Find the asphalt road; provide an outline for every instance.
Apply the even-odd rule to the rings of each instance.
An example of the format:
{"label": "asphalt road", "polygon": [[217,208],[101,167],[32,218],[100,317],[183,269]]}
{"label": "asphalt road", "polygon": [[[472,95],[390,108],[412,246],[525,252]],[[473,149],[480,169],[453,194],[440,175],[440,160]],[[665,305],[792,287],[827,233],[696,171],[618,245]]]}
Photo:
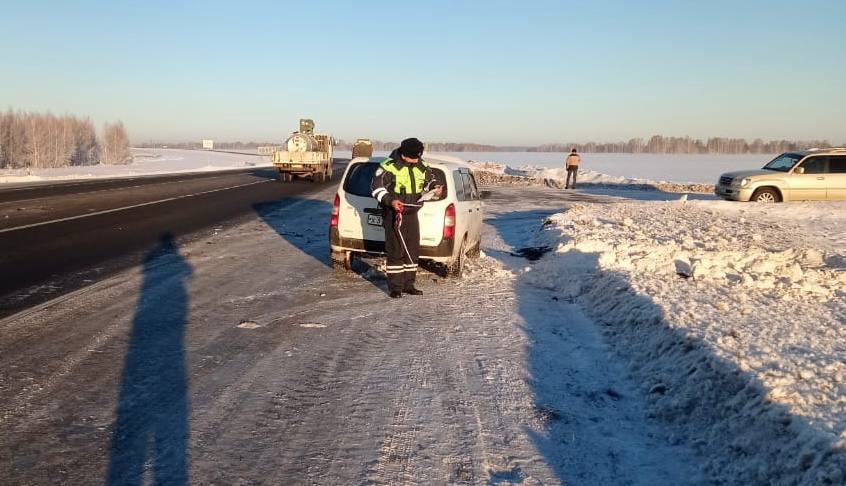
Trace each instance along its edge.
{"label": "asphalt road", "polygon": [[5,316],[91,283],[141,261],[142,254],[164,234],[171,233],[179,241],[190,240],[245,217],[255,217],[254,205],[261,202],[278,201],[336,184],[342,173],[344,161],[336,160],[333,181],[317,184],[304,180],[282,185],[273,169],[263,168],[230,171],[73,182],[0,189],[0,316]]}

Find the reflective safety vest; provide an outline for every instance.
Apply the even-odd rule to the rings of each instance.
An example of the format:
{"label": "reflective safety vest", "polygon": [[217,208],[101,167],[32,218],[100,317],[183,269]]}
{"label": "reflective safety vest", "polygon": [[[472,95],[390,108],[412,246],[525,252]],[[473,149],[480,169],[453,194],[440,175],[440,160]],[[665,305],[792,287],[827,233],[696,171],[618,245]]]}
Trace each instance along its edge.
{"label": "reflective safety vest", "polygon": [[399,164],[389,157],[379,165],[382,169],[394,175],[395,183],[393,188],[389,188],[396,194],[422,194],[425,181],[425,172],[428,166],[422,159],[414,164]]}

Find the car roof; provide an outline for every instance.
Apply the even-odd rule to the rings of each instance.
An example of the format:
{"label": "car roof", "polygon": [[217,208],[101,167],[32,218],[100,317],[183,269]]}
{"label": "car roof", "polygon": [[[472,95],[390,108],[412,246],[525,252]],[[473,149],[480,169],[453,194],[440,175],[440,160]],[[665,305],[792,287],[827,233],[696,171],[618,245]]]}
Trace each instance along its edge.
{"label": "car roof", "polygon": [[[436,155],[429,157],[424,157],[424,161],[429,165],[433,167],[447,168],[451,169],[456,168],[465,168],[470,169],[469,164],[459,159],[451,157],[448,159],[444,158],[440,158]],[[380,163],[389,158],[385,156],[375,156],[371,157],[357,157],[351,160],[350,163],[357,162]]]}
{"label": "car roof", "polygon": [[811,155],[830,154],[846,154],[846,147],[831,147],[829,148],[814,148],[793,152],[803,156]]}

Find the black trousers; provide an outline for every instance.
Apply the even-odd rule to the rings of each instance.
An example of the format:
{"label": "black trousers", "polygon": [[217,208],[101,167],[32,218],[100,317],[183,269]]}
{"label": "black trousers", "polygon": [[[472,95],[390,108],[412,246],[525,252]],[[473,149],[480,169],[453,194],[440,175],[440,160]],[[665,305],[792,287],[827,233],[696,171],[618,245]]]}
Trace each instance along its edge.
{"label": "black trousers", "polygon": [[[569,187],[575,188],[576,186],[577,174],[578,170],[578,166],[569,166],[566,168],[567,172],[567,176],[565,186],[565,188],[571,188]],[[572,184],[569,182],[572,174]]]}
{"label": "black trousers", "polygon": [[419,258],[420,246],[419,242],[420,236],[418,218],[416,212],[412,212],[403,214],[399,225],[397,212],[390,208],[385,208],[383,215],[385,234],[385,248],[387,256],[386,269],[389,291],[402,291],[414,287]]}

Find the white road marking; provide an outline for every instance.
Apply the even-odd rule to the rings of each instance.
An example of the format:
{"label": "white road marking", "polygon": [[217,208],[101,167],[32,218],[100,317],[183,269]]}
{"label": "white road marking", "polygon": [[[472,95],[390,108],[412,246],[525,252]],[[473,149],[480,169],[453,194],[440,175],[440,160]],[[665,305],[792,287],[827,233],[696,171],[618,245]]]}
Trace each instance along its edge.
{"label": "white road marking", "polygon": [[267,179],[248,183],[189,194],[148,202],[106,210],[80,215],[63,218],[26,225],[10,228],[0,230],[0,233],[4,233],[62,222],[85,218],[105,214],[117,212],[135,208],[141,207],[192,197],[233,189],[273,181],[273,179]]}

